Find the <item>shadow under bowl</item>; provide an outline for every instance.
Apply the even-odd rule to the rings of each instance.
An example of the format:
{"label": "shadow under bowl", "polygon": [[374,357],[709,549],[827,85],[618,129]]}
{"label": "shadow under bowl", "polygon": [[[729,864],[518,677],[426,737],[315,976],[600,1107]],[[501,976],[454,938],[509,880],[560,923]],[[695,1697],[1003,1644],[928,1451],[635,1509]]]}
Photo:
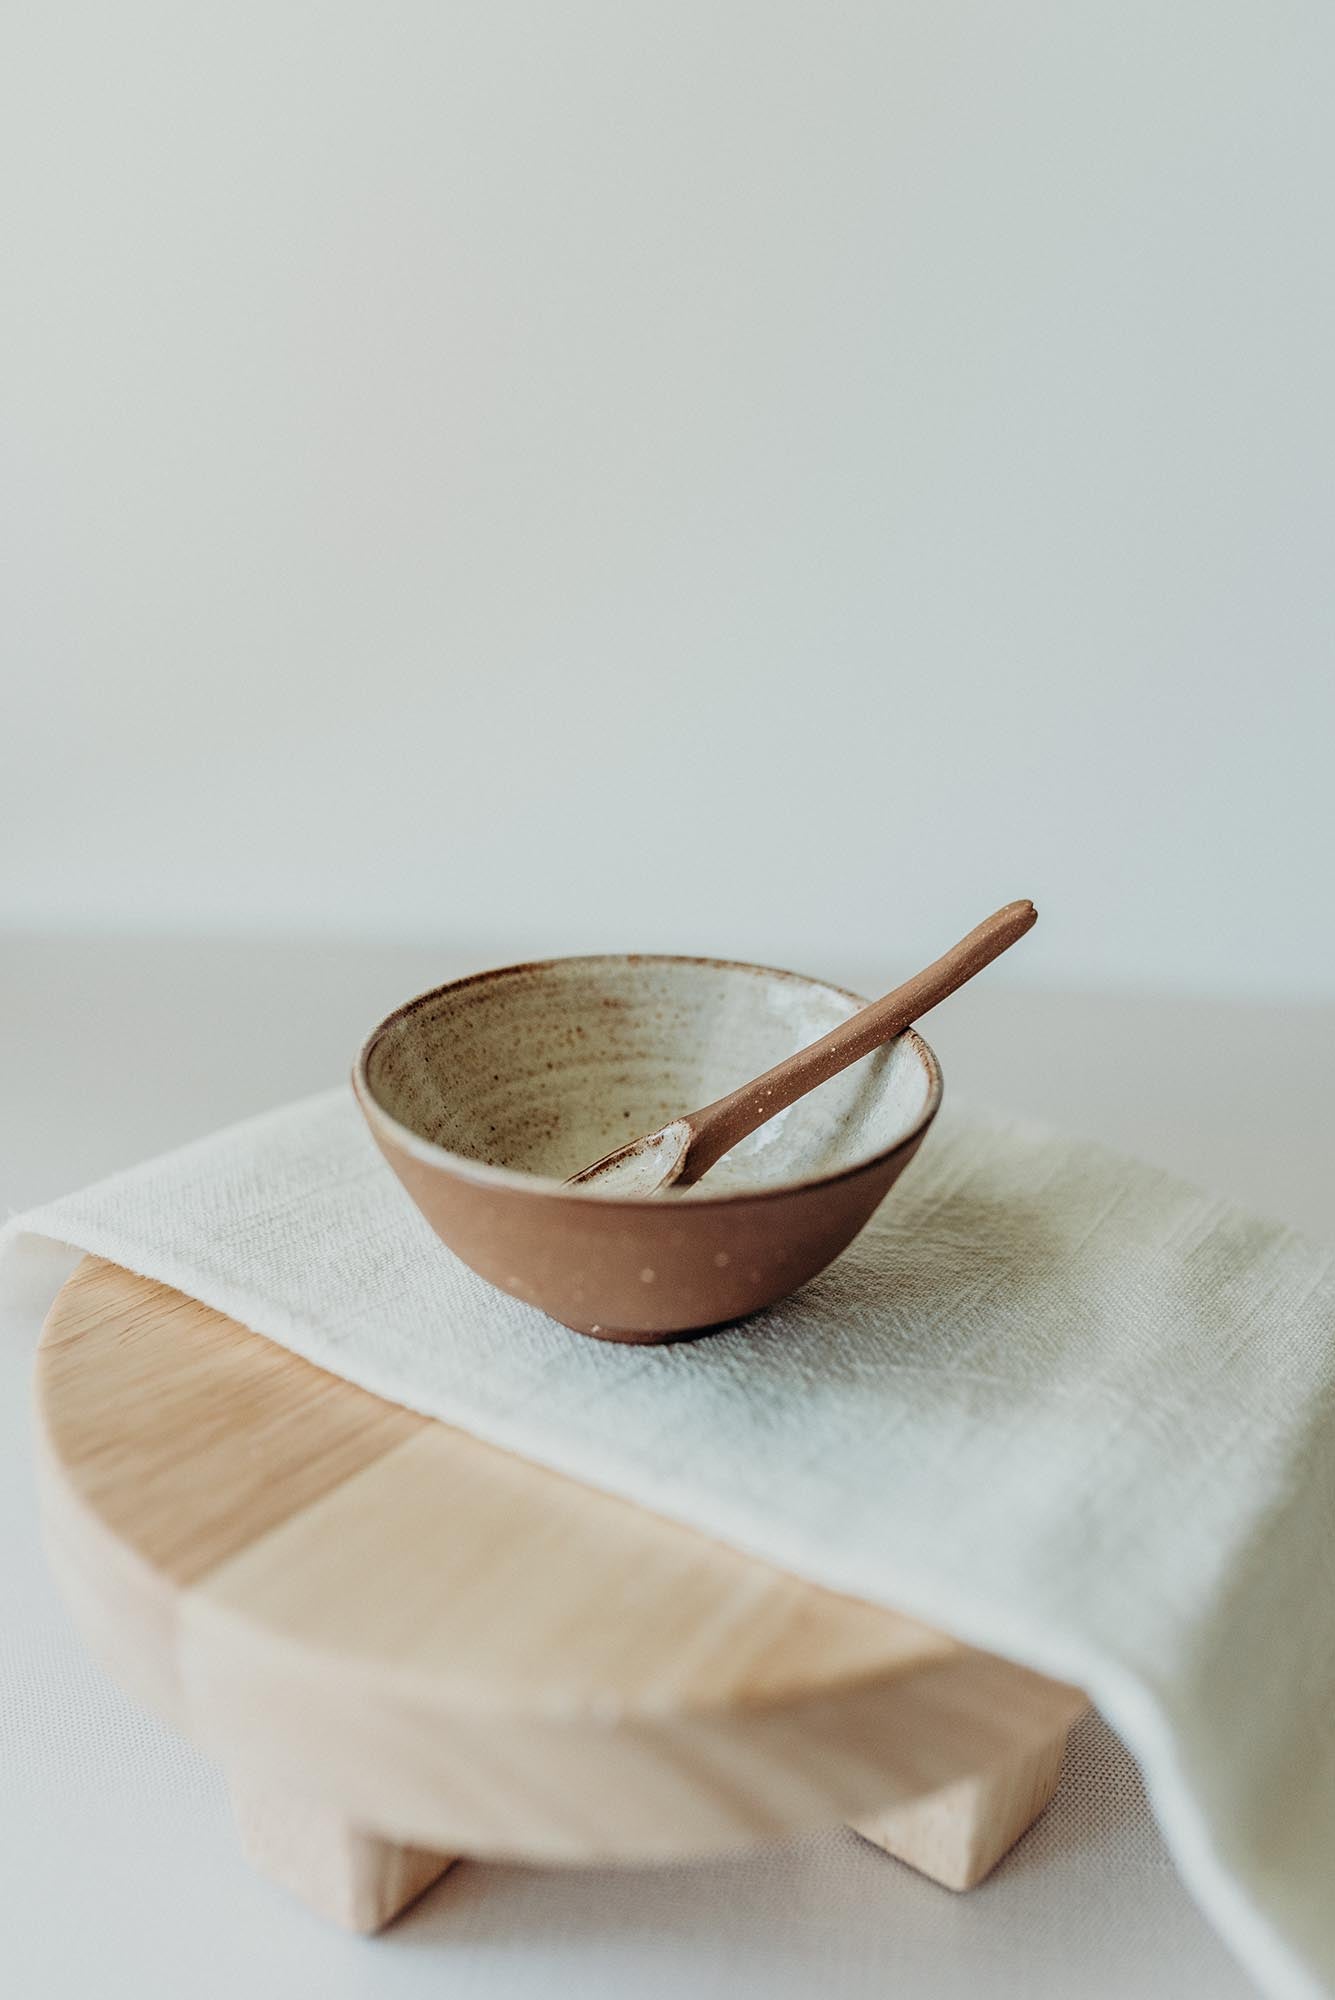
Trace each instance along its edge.
{"label": "shadow under bowl", "polygon": [[743,963],[636,954],[565,958],[501,968],[451,982],[396,1009],[368,1038],[353,1069],[354,1092],[381,1151],[440,1240],[482,1277],[581,1333],[615,1341],[654,1342],[722,1326],[779,1301],[817,1274],[851,1242],[916,1152],[939,1106],[943,1083],[934,1053],[913,1030],[824,1083],[737,1146],[695,1187],[645,1199],[563,1185],[566,1177],[627,1140],[709,1102],[814,1040],[866,1004],[857,994],[800,975]]}

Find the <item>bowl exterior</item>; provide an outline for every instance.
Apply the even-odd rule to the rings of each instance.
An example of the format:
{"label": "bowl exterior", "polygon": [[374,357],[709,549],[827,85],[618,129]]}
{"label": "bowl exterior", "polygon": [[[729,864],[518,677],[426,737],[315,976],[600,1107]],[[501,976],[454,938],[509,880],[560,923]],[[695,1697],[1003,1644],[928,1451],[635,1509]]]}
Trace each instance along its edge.
{"label": "bowl exterior", "polygon": [[443,1159],[426,1161],[396,1140],[392,1125],[377,1113],[356,1076],[357,1095],[377,1145],[425,1218],[447,1247],[487,1281],[581,1333],[620,1342],[651,1343],[719,1327],[775,1303],[812,1278],[848,1246],[918,1150],[935,1110],[899,1148],[829,1179],[712,1202],[690,1198],[619,1202],[537,1186],[533,1190],[475,1179]]}

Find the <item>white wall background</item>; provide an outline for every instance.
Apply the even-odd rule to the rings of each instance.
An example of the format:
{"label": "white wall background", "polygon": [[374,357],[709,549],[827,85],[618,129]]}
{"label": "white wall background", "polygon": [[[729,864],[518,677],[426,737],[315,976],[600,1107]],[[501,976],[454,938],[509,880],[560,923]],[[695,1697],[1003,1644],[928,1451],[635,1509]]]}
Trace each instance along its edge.
{"label": "white wall background", "polygon": [[446,0],[231,0],[219,8],[100,2],[6,11],[2,72],[4,579],[0,920],[12,925],[315,929],[450,936],[485,954],[632,943],[843,964],[923,956],[998,900],[1031,893],[1044,910],[1020,977],[1314,994],[1335,993],[1332,580],[1335,545],[1335,20],[1328,5],[1204,0],[975,4]]}

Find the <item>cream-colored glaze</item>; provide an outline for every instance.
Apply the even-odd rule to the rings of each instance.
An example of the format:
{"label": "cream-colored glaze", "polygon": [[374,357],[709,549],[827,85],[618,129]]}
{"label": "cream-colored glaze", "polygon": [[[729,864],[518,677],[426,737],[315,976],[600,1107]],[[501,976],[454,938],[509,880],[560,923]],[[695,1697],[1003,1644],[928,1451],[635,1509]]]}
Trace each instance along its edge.
{"label": "cream-colored glaze", "polygon": [[676,1174],[689,1146],[691,1127],[685,1119],[678,1119],[610,1155],[603,1161],[574,1177],[570,1184],[594,1188],[601,1195],[640,1199],[673,1192],[688,1192],[675,1189]]}
{"label": "cream-colored glaze", "polygon": [[[654,1131],[679,1115],[683,1105],[705,1104],[813,1041],[861,1009],[861,998],[822,982],[760,967],[692,959],[599,957],[553,961],[447,987],[427,1005],[404,1011],[381,1032],[368,1057],[368,1083],[379,1105],[410,1134],[472,1162],[558,1183],[637,1133]],[[679,1193],[678,1200],[710,1198],[834,1174],[884,1152],[913,1130],[928,1103],[932,1079],[912,1040],[900,1040],[853,1065],[749,1135],[712,1169],[703,1188]],[[589,1199],[613,1195],[600,1182]]]}
{"label": "cream-colored glaze", "polygon": [[572,1175],[570,1184],[645,1197],[697,1185],[718,1161],[815,1089],[893,1041],[1026,934],[1038,917],[1031,900],[1022,898],[996,910],[929,965],[853,1015],[707,1105],[691,1110],[651,1133],[638,1135]]}

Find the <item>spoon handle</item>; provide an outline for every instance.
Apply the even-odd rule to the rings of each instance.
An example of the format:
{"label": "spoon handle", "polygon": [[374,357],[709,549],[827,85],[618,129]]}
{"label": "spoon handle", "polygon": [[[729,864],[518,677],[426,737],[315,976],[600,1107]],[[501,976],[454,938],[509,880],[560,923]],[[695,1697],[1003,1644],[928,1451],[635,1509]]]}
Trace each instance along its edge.
{"label": "spoon handle", "polygon": [[1028,931],[1038,916],[1032,902],[1022,900],[1006,905],[974,928],[942,957],[805,1048],[788,1057],[757,1078],[690,1115],[691,1138],[675,1185],[690,1186],[741,1139],[818,1085],[893,1038],[977,974]]}

